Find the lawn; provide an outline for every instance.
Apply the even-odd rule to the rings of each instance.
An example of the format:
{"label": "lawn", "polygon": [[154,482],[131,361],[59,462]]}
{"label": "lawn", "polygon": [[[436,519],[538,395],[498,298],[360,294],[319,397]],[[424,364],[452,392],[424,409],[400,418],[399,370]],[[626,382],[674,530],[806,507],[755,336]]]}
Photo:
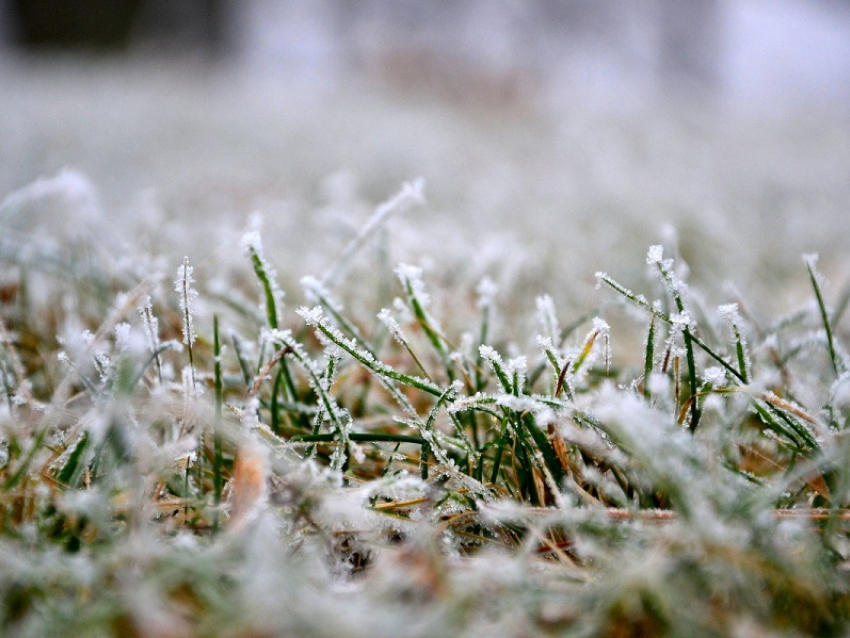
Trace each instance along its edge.
{"label": "lawn", "polygon": [[841,636],[850,625],[850,440],[850,358],[847,353],[850,274],[847,269],[850,126],[835,112],[748,114],[709,104],[660,103],[650,107],[463,103],[406,96],[385,88],[290,86],[286,91],[234,76],[68,61],[63,64],[8,63],[0,69],[0,331],[0,633],[11,636]]}

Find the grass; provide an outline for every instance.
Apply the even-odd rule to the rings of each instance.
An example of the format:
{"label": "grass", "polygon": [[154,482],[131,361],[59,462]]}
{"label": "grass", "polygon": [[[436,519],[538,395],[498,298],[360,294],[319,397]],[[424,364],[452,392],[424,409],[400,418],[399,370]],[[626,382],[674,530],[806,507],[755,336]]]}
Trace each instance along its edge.
{"label": "grass", "polygon": [[[490,279],[475,288],[436,283],[418,266],[386,264],[381,232],[396,209],[422,205],[421,183],[404,185],[324,267],[326,272],[285,293],[307,303],[289,308],[258,231],[245,235],[242,273],[224,289],[195,274],[188,258],[169,264],[177,279],[118,261],[97,241],[72,242],[23,258],[26,237],[10,232],[0,245],[2,265],[13,276],[2,290],[0,349],[2,453],[0,457],[0,624],[5,635],[279,636],[597,636],[845,635],[850,617],[850,461],[850,381],[842,320],[846,294],[834,303],[812,257],[799,267],[813,287],[800,309],[772,321],[751,315],[741,301],[712,306],[685,282],[687,267],[652,245],[647,256],[651,276],[639,293],[599,272],[599,309],[563,325],[552,297],[542,296],[495,331],[501,296]],[[384,266],[363,280],[357,259]],[[11,219],[21,199],[12,197],[0,219]],[[355,286],[378,288],[378,294],[351,292]],[[431,298],[452,299],[448,313]],[[377,298],[367,313],[356,302]],[[348,312],[335,297],[356,303]]]}

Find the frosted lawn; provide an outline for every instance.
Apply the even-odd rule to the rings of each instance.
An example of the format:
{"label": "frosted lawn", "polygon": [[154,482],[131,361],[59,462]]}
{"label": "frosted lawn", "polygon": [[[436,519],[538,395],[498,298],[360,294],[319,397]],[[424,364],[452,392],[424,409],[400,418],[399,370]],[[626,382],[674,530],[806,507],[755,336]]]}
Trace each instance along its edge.
{"label": "frosted lawn", "polygon": [[0,553],[3,629],[11,635],[288,636],[742,635],[837,635],[847,628],[850,477],[846,431],[850,423],[846,312],[849,294],[828,284],[813,257],[794,261],[803,278],[798,309],[775,319],[750,314],[744,293],[711,301],[688,283],[689,269],[675,241],[649,247],[639,293],[601,271],[594,304],[575,316],[566,316],[543,289],[527,307],[516,307],[515,282],[499,270],[479,279],[387,260],[399,215],[416,215],[427,207],[421,180],[409,183],[366,216],[362,231],[324,253],[322,269],[301,279],[302,290],[278,282],[287,260],[264,240],[258,219],[227,241],[232,259],[197,270],[187,256],[121,248],[88,231],[54,241],[40,228],[20,228],[18,214],[55,207],[96,217],[96,188],[79,173],[66,172],[8,196],[0,209],[3,279],[0,330],[2,530]]}

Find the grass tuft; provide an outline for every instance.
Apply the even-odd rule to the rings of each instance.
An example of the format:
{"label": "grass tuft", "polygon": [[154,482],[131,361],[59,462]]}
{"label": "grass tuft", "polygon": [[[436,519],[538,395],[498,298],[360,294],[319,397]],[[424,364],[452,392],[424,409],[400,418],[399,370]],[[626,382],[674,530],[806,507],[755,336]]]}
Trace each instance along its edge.
{"label": "grass tuft", "polygon": [[[514,635],[520,618],[523,635],[843,635],[850,627],[850,470],[847,426],[850,409],[841,345],[845,337],[831,321],[812,260],[806,262],[819,310],[819,324],[809,309],[772,323],[742,318],[735,303],[708,314],[674,263],[653,245],[647,259],[661,285],[660,299],[649,300],[602,273],[597,278],[622,304],[605,302],[561,328],[554,298],[541,294],[529,308],[527,325],[500,319],[503,295],[492,281],[456,283],[413,266],[398,266],[393,311],[343,283],[369,245],[369,233],[359,233],[320,278],[301,279],[309,305],[288,311],[256,232],[245,239],[246,258],[226,295],[213,273],[195,273],[184,257],[171,295],[160,295],[152,282],[107,269],[92,281],[50,279],[37,306],[3,303],[0,325],[0,574],[0,628],[10,635],[468,635]],[[409,185],[374,214],[369,232],[384,228],[391,211],[423,202],[419,186]],[[53,301],[85,294],[103,294],[92,307],[107,308],[105,319]],[[630,334],[620,315],[624,306],[638,311],[641,334]],[[4,267],[17,267],[18,252],[0,253]],[[181,381],[181,356],[179,340],[187,347],[189,364]],[[263,314],[249,307],[259,285]],[[823,325],[830,358],[822,355]]]}

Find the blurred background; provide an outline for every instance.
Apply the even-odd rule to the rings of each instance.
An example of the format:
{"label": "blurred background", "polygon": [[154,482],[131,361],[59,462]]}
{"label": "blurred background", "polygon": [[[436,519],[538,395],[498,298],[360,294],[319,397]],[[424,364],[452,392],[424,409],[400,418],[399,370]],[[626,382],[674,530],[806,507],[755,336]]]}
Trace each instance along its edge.
{"label": "blurred background", "polygon": [[618,93],[698,90],[732,104],[750,100],[788,105],[805,100],[846,100],[850,94],[850,3],[845,0],[554,0],[441,0],[435,3],[412,0],[96,0],[3,0],[3,40],[7,55],[12,51],[87,49],[104,53],[125,50],[162,57],[193,56],[264,73],[304,73],[331,83],[356,72],[403,84],[430,83],[457,94],[485,91],[489,97],[509,98],[532,87],[571,93],[578,89]]}
{"label": "blurred background", "polygon": [[[441,265],[472,280],[487,272],[525,285],[529,295],[554,289],[564,302],[579,305],[599,268],[633,281],[642,277],[643,254],[650,243],[667,242],[713,282],[729,280],[744,289],[760,281],[767,302],[781,305],[783,283],[800,274],[800,252],[822,252],[822,267],[844,281],[843,254],[850,237],[850,0],[77,0],[0,0],[0,196],[70,168],[97,193],[97,212],[118,238],[156,237],[146,244],[152,252],[178,251],[213,265],[229,254],[253,211],[262,214],[279,269],[297,277],[324,269],[322,246],[337,248],[405,179],[425,176],[428,209],[395,225],[399,257]],[[42,205],[30,213],[55,234],[61,226]],[[72,219],[67,201],[54,213],[61,221]]]}

